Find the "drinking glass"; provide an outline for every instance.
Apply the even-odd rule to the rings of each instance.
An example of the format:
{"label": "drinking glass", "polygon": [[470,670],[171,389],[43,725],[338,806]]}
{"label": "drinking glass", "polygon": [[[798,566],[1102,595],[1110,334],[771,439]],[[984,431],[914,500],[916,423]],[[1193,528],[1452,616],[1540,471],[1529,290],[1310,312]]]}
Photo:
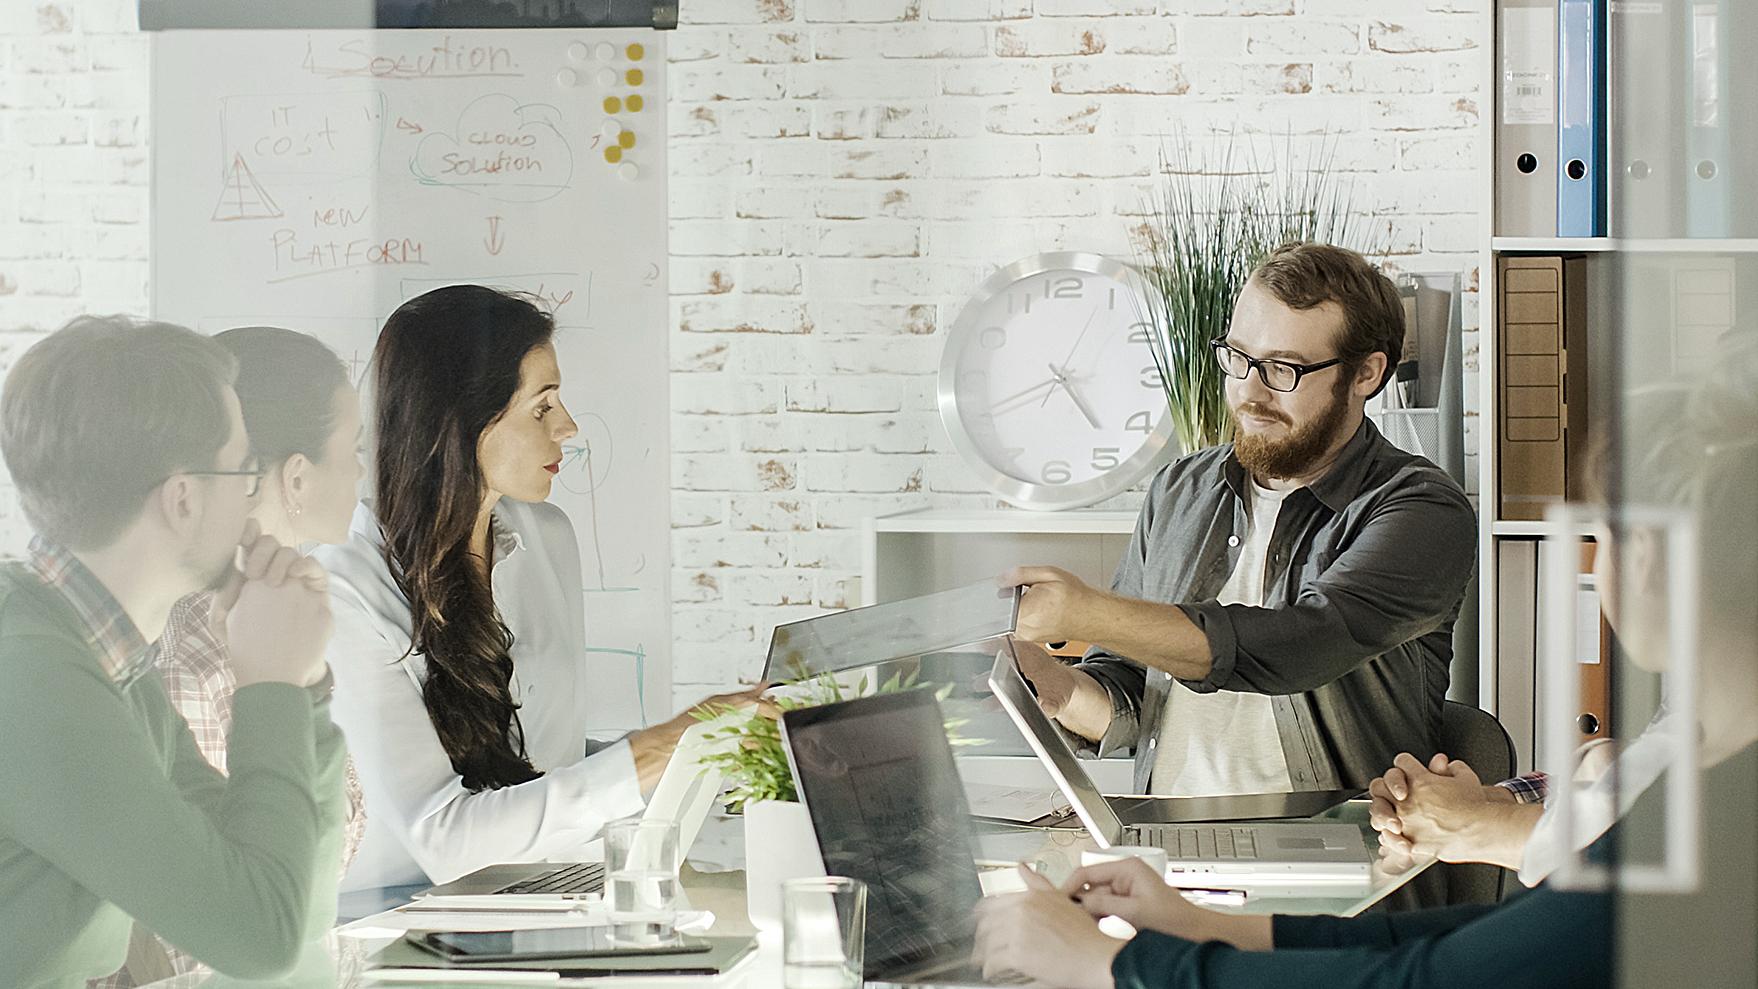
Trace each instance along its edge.
{"label": "drinking glass", "polygon": [[608,825],[606,837],[608,904],[613,942],[630,945],[653,945],[674,941],[678,899],[679,835],[676,821],[628,820]]}
{"label": "drinking glass", "polygon": [[783,938],[784,982],[786,989],[861,989],[863,976],[867,887],[863,882],[851,878],[832,876],[789,880],[783,884]]}

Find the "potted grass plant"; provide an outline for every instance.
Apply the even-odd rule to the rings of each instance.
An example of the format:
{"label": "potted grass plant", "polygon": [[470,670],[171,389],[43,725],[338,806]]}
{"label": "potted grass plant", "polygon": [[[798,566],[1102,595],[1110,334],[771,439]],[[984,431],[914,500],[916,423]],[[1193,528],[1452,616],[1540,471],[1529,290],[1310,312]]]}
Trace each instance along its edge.
{"label": "potted grass plant", "polygon": [[[710,707],[697,712],[698,718],[720,724],[705,737],[712,747],[701,763],[719,770],[730,783],[728,806],[742,815],[745,835],[747,906],[751,923],[763,934],[781,930],[781,885],[788,879],[825,875],[824,868],[810,817],[799,802],[778,721],[762,714]],[[784,685],[774,698],[774,706],[783,712],[878,694],[930,688],[919,684],[915,674],[899,672],[880,682],[862,673],[851,686],[829,673],[813,675]],[[947,718],[944,725],[953,746],[982,744],[957,734],[966,719]],[[937,700],[945,701],[953,688],[950,684],[935,688]]]}
{"label": "potted grass plant", "polygon": [[1351,190],[1334,172],[1335,141],[1327,137],[1317,138],[1318,152],[1304,167],[1295,167],[1294,140],[1285,137],[1279,150],[1261,155],[1254,145],[1242,150],[1236,134],[1226,138],[1206,165],[1191,161],[1190,142],[1181,133],[1161,154],[1158,181],[1146,204],[1146,220],[1133,230],[1137,267],[1151,287],[1144,316],[1175,435],[1186,453],[1229,441],[1232,429],[1222,375],[1211,350],[1211,340],[1226,334],[1235,302],[1256,264],[1273,248],[1288,241],[1318,241],[1371,253],[1369,217],[1351,207]]}

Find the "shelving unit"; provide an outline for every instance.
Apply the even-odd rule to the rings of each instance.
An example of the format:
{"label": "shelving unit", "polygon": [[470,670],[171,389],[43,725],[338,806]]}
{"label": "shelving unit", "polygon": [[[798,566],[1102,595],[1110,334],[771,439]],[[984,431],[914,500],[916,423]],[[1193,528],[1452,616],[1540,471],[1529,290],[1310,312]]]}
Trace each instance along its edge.
{"label": "shelving unit", "polygon": [[1557,238],[1491,237],[1491,249],[1494,254],[1546,253],[1599,253],[1616,252],[1632,254],[1646,253],[1667,254],[1693,253],[1706,254],[1758,253],[1758,238],[1673,238],[1667,239],[1645,238]]}
{"label": "shelving unit", "polygon": [[[1097,586],[1108,587],[1117,563],[1126,549],[1137,520],[1136,512],[1079,510],[1044,512],[1004,509],[981,511],[928,509],[873,518],[864,526],[861,603],[871,605],[990,579],[1019,563],[1058,565]],[[1056,785],[1039,761],[1025,752],[1023,739],[1009,741],[1023,754],[987,754],[979,749],[957,753],[961,775],[966,781],[1047,790]],[[1133,759],[1115,757],[1086,763],[1087,770],[1104,793],[1128,793],[1132,783]]]}
{"label": "shelving unit", "polygon": [[[1521,752],[1523,769],[1542,746],[1532,735],[1537,688],[1536,634],[1542,622],[1526,584],[1503,586],[1502,562],[1524,582],[1546,528],[1543,522],[1499,520],[1499,312],[1498,259],[1507,256],[1552,254],[1584,256],[1589,287],[1589,358],[1595,365],[1594,423],[1610,422],[1616,418],[1615,397],[1634,380],[1648,381],[1702,367],[1711,358],[1713,338],[1733,325],[1738,285],[1758,268],[1758,238],[1502,237],[1496,229],[1498,126],[1502,109],[1501,33],[1496,2],[1484,9],[1483,85],[1484,127],[1479,269],[1479,428],[1478,432],[1479,558],[1478,705],[1503,719]],[[1620,149],[1614,145],[1607,157],[1608,175],[1617,169]],[[1616,235],[1620,222],[1614,199],[1610,230]],[[1614,140],[1620,131],[1618,119],[1608,121]]]}
{"label": "shelving unit", "polygon": [[861,604],[868,605],[926,593],[994,577],[1021,562],[1057,565],[1098,586],[1107,586],[1136,523],[1137,513],[1089,510],[1050,512],[999,509],[990,511],[921,510],[871,519],[864,529]]}

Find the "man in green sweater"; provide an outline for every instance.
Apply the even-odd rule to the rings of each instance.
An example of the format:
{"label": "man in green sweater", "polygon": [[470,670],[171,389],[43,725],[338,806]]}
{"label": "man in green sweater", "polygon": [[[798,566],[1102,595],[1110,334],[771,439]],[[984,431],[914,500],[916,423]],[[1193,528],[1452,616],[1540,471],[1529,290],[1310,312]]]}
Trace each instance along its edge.
{"label": "man in green sweater", "polygon": [[[262,472],[249,450],[228,352],[200,334],[171,325],[84,317],[51,335],[20,357],[0,393],[0,448],[35,536],[27,561],[0,565],[0,851],[0,986],[81,986],[122,966],[135,922],[226,974],[260,979],[285,974],[333,919],[343,817],[343,744],[330,719],[324,648],[331,629],[324,572],[245,524]],[[217,589],[216,630],[228,640],[237,682],[228,777],[209,767],[153,671],[152,647],[177,599],[204,588]]]}

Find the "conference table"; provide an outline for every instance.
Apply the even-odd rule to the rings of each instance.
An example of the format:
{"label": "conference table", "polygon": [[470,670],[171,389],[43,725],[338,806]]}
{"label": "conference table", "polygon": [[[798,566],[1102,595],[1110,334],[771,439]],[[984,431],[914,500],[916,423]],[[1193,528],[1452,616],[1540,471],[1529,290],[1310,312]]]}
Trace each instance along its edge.
{"label": "conference table", "polygon": [[[449,920],[464,916],[440,913],[409,914],[399,910],[419,888],[404,888],[342,898],[340,924],[324,941],[312,945],[294,975],[270,982],[238,980],[214,975],[186,975],[150,984],[151,989],[241,989],[248,987],[300,989],[413,986],[441,986],[456,989],[526,985],[715,989],[779,989],[783,984],[779,935],[759,936],[758,947],[728,972],[716,977],[605,977],[569,980],[520,980],[493,973],[478,977],[433,971],[426,974],[374,974],[372,957],[406,928],[447,929]],[[754,936],[746,910],[745,873],[739,868],[728,868],[729,860],[743,855],[741,819],[718,814],[711,816],[679,875],[689,914],[713,921],[695,932],[721,936]],[[985,893],[993,894],[1019,887],[1004,862],[1025,860],[1058,882],[1081,864],[1081,852],[1097,847],[1085,832],[1076,830],[988,830],[978,838]],[[1354,916],[1382,901],[1433,863],[1425,861],[1401,871],[1392,871],[1376,860],[1369,884],[1333,889],[1287,889],[1268,894],[1253,893],[1241,904],[1205,906],[1237,913]],[[1312,818],[1358,825],[1369,848],[1377,847],[1364,800],[1354,800]],[[474,911],[467,919],[480,929],[485,918]]]}

